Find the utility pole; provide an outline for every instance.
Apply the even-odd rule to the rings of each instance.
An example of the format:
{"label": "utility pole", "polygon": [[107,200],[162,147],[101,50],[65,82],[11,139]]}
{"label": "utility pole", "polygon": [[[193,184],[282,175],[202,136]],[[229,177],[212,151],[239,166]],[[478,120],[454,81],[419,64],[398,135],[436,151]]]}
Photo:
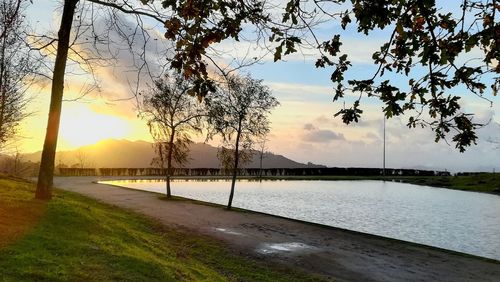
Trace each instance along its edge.
{"label": "utility pole", "polygon": [[383,120],[383,177],[387,176],[386,175],[386,118],[384,113]]}

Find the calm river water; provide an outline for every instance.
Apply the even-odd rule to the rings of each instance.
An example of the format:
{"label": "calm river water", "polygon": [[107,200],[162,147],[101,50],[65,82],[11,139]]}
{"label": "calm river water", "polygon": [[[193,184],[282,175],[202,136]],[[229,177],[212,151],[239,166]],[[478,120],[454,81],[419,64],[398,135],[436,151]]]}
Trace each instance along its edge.
{"label": "calm river water", "polygon": [[[500,260],[500,196],[405,184],[393,182],[368,181],[237,181],[233,206],[256,211],[368,233],[454,250]],[[221,204],[227,204],[230,187],[230,181],[213,180],[207,181],[183,180],[172,182],[172,193],[179,196]],[[111,181],[103,182],[137,189],[165,193],[165,182],[144,180],[131,180],[129,181]]]}

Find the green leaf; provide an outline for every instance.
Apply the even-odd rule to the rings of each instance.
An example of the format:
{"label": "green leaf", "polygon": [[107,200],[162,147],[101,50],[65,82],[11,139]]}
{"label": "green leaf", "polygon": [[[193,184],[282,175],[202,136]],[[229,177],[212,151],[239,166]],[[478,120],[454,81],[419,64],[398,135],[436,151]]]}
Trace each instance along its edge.
{"label": "green leaf", "polygon": [[281,60],[282,48],[283,45],[281,45],[277,47],[274,54],[274,62],[279,61],[277,60]]}

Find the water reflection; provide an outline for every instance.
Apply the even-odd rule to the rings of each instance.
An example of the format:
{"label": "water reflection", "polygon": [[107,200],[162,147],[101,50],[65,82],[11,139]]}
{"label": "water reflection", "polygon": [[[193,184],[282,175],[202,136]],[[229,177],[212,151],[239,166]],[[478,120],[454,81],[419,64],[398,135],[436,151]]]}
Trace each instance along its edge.
{"label": "water reflection", "polygon": [[[500,259],[500,196],[413,185],[395,182],[367,181],[267,181],[260,182],[244,180],[237,183],[233,206],[323,224],[425,244],[497,259]],[[172,186],[173,195],[226,205],[231,182],[222,179],[191,179],[187,180],[175,180]],[[132,180],[130,181],[111,181],[106,183],[161,193],[165,193],[165,181]]]}
{"label": "water reflection", "polygon": [[289,242],[285,243],[265,243],[260,246],[256,251],[259,253],[264,254],[270,254],[284,252],[299,252],[301,253],[315,249],[315,247],[303,243],[295,242]]}
{"label": "water reflection", "polygon": [[[136,179],[119,180],[107,181],[98,181],[101,183],[106,183],[114,185],[119,185],[125,183],[152,183],[165,182],[165,178],[159,177],[160,178]],[[171,178],[170,182],[227,182],[229,181],[227,177],[215,178],[217,177],[205,177],[207,178],[200,177],[195,178]],[[289,181],[291,180],[275,179],[271,179],[261,180],[257,178],[248,178],[244,179],[238,180],[238,182],[251,182],[255,183],[258,182],[260,183],[264,181],[267,182],[274,182]],[[320,181],[322,180],[317,180]]]}

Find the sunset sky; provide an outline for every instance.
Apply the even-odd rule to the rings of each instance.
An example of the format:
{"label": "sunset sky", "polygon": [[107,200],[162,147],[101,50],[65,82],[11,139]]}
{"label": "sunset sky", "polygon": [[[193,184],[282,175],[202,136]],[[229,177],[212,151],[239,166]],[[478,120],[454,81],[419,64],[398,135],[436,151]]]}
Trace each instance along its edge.
{"label": "sunset sky", "polygon": [[[365,112],[360,123],[348,126],[332,116],[343,105],[332,102],[333,93],[328,70],[317,70],[314,66],[314,59],[306,50],[304,55],[297,54],[289,57],[286,62],[272,63],[272,56],[266,56],[261,63],[248,67],[242,71],[264,81],[282,104],[271,114],[272,128],[269,145],[270,152],[284,155],[297,161],[318,163],[330,166],[360,166],[379,167],[382,163],[382,104],[375,99],[363,98],[362,107]],[[79,100],[64,103],[58,150],[70,150],[106,139],[151,140],[145,122],[138,118],[135,99],[122,100],[133,96],[133,79],[135,75],[130,69],[130,58],[120,54],[119,63],[114,68],[96,67],[96,71],[101,87],[99,92],[95,91]],[[408,129],[405,125],[408,117],[394,118],[387,121],[387,167],[448,169],[453,171],[460,170],[500,170],[500,148],[487,140],[500,140],[499,111],[500,98],[487,95],[493,102],[493,107],[489,102],[465,94],[462,103],[467,112],[477,113],[476,122],[491,120],[490,124],[478,131],[479,143],[461,155],[452,144],[434,143],[434,134],[428,129]],[[32,152],[41,150],[45,133],[50,87],[50,82],[45,82],[31,92],[35,101],[32,106],[33,115],[21,125],[21,134],[24,138],[20,142],[19,147],[22,152]],[[380,32],[368,37],[358,35],[346,36],[343,48],[349,55],[355,66],[349,74],[364,77],[372,73],[371,55],[387,37],[386,33]],[[56,1],[38,0],[28,9],[27,17],[37,33],[55,33],[59,11]],[[67,76],[65,99],[73,99],[81,95],[82,87],[91,81],[88,76]],[[233,51],[242,50],[249,46],[222,43],[220,47]],[[161,41],[162,28],[157,28]],[[333,24],[327,28],[335,29],[339,27]],[[251,50],[260,55],[259,50]],[[198,140],[205,139],[201,135]]]}

